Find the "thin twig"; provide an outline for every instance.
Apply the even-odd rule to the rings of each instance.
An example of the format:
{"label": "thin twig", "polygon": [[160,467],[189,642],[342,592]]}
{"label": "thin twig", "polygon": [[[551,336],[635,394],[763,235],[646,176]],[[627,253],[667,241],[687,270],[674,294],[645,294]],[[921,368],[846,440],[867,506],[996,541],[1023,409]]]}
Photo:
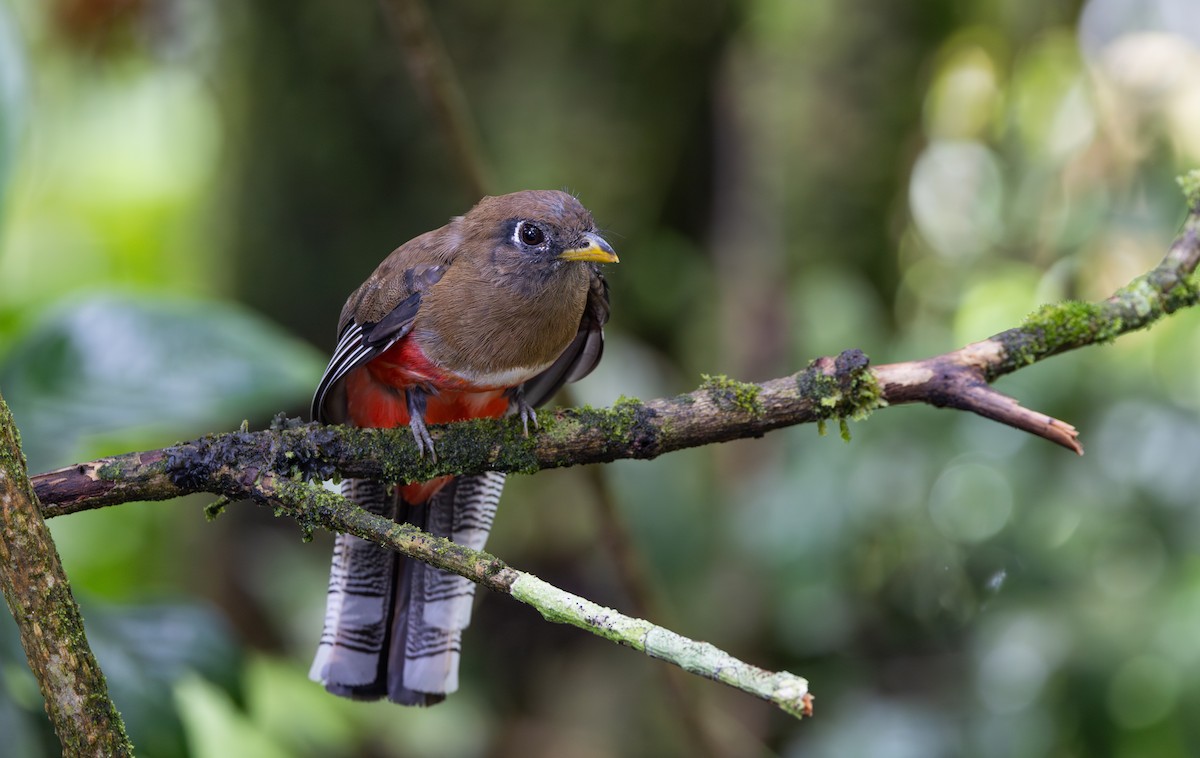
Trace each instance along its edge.
{"label": "thin twig", "polygon": [[[1017,401],[987,386],[998,378],[1036,362],[1084,346],[1111,341],[1122,334],[1141,329],[1179,309],[1197,304],[1198,290],[1192,276],[1200,260],[1200,209],[1195,192],[1188,192],[1191,209],[1181,229],[1161,263],[1099,303],[1069,302],[1041,308],[1021,325],[952,352],[929,359],[880,366],[873,370],[883,397],[891,404],[918,402],[967,410],[1047,439],[1082,455],[1077,430],[1070,424],[1021,407]],[[1189,177],[1195,182],[1200,173],[1194,171]]]}

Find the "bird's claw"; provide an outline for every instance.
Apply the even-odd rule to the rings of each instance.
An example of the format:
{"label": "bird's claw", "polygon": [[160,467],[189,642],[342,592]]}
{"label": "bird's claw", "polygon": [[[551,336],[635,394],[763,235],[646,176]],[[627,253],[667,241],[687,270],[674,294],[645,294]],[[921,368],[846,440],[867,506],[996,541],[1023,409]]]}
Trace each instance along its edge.
{"label": "bird's claw", "polygon": [[523,429],[523,433],[525,437],[529,437],[529,426],[531,421],[535,430],[539,428],[536,411],[525,399],[523,392],[521,387],[517,387],[510,393],[510,409],[515,407],[515,413],[521,421]]}
{"label": "bird's claw", "polygon": [[518,413],[521,419],[523,427],[523,432],[525,437],[529,437],[529,426],[531,421],[535,430],[539,428],[536,412],[532,407],[526,403],[522,402],[518,408]]}
{"label": "bird's claw", "polygon": [[437,459],[433,441],[424,421],[420,416],[412,416],[410,419],[410,428],[414,436],[414,440],[417,447],[419,456],[424,459],[427,450],[430,457],[430,461],[436,463]]}
{"label": "bird's claw", "polygon": [[436,463],[437,459],[433,441],[425,423],[426,401],[427,392],[418,387],[411,387],[406,392],[406,402],[409,414],[409,423],[420,458],[424,458],[426,451],[430,454],[430,461]]}

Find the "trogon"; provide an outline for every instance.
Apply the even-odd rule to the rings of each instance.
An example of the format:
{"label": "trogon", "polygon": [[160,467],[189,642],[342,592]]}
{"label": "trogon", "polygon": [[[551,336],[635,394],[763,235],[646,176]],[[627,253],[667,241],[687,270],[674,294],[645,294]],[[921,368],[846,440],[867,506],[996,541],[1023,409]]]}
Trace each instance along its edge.
{"label": "trogon", "polygon": [[[527,191],[483,199],[465,214],[404,244],[389,255],[346,302],[339,321],[337,346],[313,398],[314,420],[374,428],[409,426],[423,455],[437,456],[427,425],[483,417],[517,416],[526,427],[537,419],[533,409],[547,401],[563,384],[585,377],[600,361],[609,306],[608,287],[598,265],[619,260],[610,246],[596,231],[592,216],[572,195],[557,191]],[[457,689],[462,630],[469,622],[475,585],[465,579],[427,566],[348,534],[336,538],[324,629],[309,676],[335,694],[358,699],[386,698],[405,705],[431,705]],[[414,524],[427,531],[479,550],[484,545],[502,491],[504,473],[490,472],[391,486],[385,482],[352,479],[343,482],[343,493],[368,510]]]}

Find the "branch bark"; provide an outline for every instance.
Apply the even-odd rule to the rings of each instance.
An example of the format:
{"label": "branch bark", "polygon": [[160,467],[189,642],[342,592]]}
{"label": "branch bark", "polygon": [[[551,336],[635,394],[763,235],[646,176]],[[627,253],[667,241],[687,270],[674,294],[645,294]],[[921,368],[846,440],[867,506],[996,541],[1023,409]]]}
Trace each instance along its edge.
{"label": "branch bark", "polygon": [[21,642],[44,698],[46,710],[66,755],[127,756],[133,754],[120,715],[108,695],[106,682],[85,637],[83,621],[28,478],[11,413],[0,396],[0,588],[18,625]]}

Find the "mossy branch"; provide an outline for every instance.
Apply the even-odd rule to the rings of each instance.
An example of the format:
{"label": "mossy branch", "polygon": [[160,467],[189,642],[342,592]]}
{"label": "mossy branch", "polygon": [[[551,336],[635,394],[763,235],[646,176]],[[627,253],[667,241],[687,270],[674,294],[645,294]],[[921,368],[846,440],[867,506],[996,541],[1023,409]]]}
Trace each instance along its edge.
{"label": "mossy branch", "polygon": [[623,398],[606,410],[587,407],[539,412],[539,429],[524,437],[520,424],[509,419],[479,419],[431,428],[438,452],[437,461],[421,456],[408,429],[368,429],[326,426],[277,419],[271,430],[215,434],[157,450],[122,454],[37,475],[34,482],[48,517],[135,500],[161,500],[195,492],[237,495],[243,488],[238,471],[318,480],[342,476],[397,482],[423,481],[437,476],[490,470],[529,473],[542,469],[633,458],[648,459],[675,450],[760,435],[777,428],[834,417],[862,417],[881,403],[878,387],[862,353],[850,350],[835,359],[819,359],[798,374],[758,384],[709,377],[697,391],[667,399],[645,401]]}
{"label": "mossy branch", "polygon": [[20,640],[44,698],[46,710],[66,756],[125,756],[133,754],[120,715],[108,695],[106,682],[87,641],[83,621],[29,481],[13,419],[4,400],[0,396],[0,587],[19,629]]}

